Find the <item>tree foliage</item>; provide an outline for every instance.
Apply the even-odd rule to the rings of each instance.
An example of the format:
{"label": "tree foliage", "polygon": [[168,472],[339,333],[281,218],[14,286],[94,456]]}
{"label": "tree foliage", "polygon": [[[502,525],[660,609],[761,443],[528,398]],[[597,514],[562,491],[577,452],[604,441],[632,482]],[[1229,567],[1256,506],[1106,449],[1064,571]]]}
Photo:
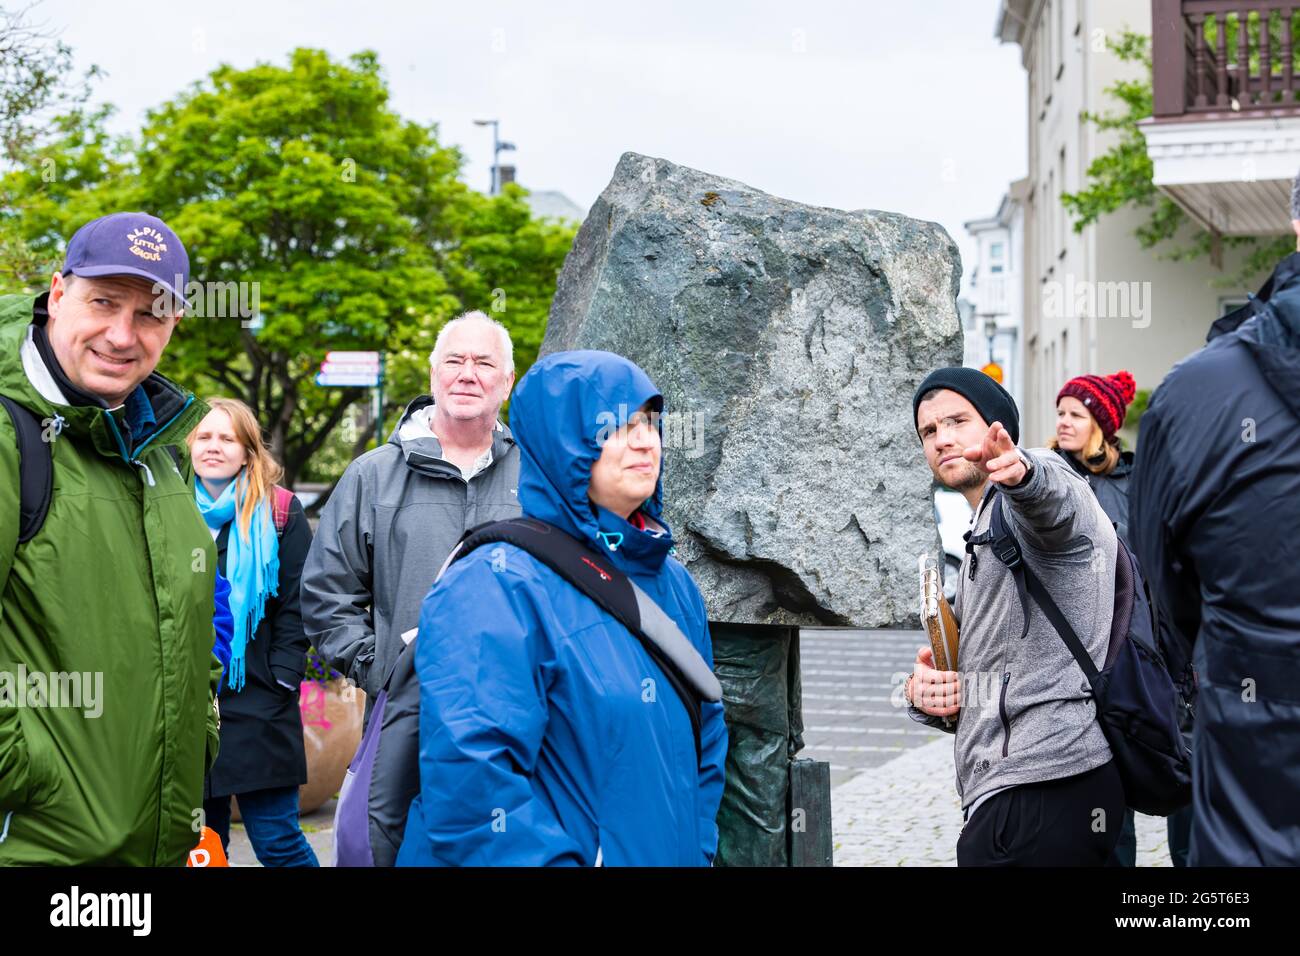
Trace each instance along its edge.
{"label": "tree foliage", "polygon": [[[393,111],[377,57],[366,51],[339,63],[320,50],[297,49],[284,66],[263,63],[243,71],[225,66],[150,112],[139,135],[116,141],[103,131],[107,113],[70,112],[42,152],[6,176],[1,189],[25,198],[20,212],[5,217],[51,267],[74,227],[103,212],[143,208],[167,220],[188,245],[192,280],[204,284],[168,348],[161,370],[200,393],[239,396],[257,412],[289,481],[304,475],[328,479],[372,436],[353,419],[370,401],[364,388],[318,388],[313,378],[327,350],[382,350],[388,358],[387,418],[428,386],[427,358],[438,329],[457,313],[474,308],[487,310],[512,330],[520,374],[536,356],[559,269],[573,237],[573,226],[534,220],[518,186],[492,198],[473,192],[460,180],[462,156],[438,141],[436,127],[406,120]],[[323,474],[308,463],[333,441]]]}

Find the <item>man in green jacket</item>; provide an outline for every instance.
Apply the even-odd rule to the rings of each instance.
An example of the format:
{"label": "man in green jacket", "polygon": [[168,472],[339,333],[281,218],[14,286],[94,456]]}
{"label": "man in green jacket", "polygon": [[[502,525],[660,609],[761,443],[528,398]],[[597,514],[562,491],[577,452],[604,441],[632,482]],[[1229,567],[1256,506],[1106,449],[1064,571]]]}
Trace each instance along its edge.
{"label": "man in green jacket", "polygon": [[11,415],[0,409],[0,865],[182,865],[199,838],[204,773],[215,757],[218,737],[214,698],[220,667],[212,653],[215,546],[195,506],[184,437],[208,410],[191,395],[153,371],[181,316],[189,262],[182,243],[163,221],[142,213],[119,213],[87,223],[70,240],[63,269],[41,296],[0,296],[0,392],[37,419],[52,456],[53,486],[44,523],[33,537],[20,543],[19,434]]}

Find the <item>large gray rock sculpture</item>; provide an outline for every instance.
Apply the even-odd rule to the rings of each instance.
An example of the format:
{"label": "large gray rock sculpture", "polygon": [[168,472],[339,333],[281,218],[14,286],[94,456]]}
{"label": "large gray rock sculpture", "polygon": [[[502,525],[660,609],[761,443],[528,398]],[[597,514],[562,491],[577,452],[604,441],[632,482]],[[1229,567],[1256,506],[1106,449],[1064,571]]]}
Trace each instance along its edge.
{"label": "large gray rock sculpture", "polygon": [[628,152],[583,225],[563,268],[541,351],[598,348],[623,354],[643,367],[665,395],[665,494],[678,554],[702,589],[711,619],[738,623],[831,624],[873,627],[917,624],[917,555],[938,550],[929,475],[910,416],[912,392],[930,368],[960,363],[961,338],[955,305],[960,273],[958,250],[941,226],[890,213],[811,207],[765,194],[742,183]]}

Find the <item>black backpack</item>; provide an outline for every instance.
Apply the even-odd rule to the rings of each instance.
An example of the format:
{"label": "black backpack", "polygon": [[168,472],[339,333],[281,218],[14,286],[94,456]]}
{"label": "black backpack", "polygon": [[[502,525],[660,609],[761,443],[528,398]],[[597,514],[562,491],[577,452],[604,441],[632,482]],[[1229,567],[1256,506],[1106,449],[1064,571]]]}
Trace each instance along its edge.
{"label": "black backpack", "polygon": [[24,543],[32,539],[43,525],[52,498],[52,453],[48,443],[43,438],[43,426],[35,412],[0,394],[0,404],[4,407],[12,421],[16,432],[19,461],[19,482],[20,516],[17,544]]}
{"label": "black backpack", "polygon": [[[335,866],[393,866],[405,831],[409,807],[419,791],[419,682],[415,670],[415,640],[401,651],[375,700],[365,734],[351,762],[337,800],[335,826]],[[690,718],[698,759],[701,755],[701,703],[722,700],[721,686],[703,658],[667,614],[655,602],[604,557],[561,530],[534,518],[521,517],[481,525],[465,533],[439,572],[439,578],[451,564],[483,545],[499,542],[514,544],[547,566],[626,627],[665,674]]]}
{"label": "black backpack", "polygon": [[1041,581],[1023,560],[1021,549],[1004,517],[1002,495],[995,491],[988,533],[967,538],[971,545],[987,544],[1013,575],[1027,628],[1030,598],[1039,606],[1083,671],[1091,688],[1097,716],[1123,782],[1127,806],[1144,814],[1166,816],[1191,802],[1190,752],[1180,731],[1179,718],[1184,714],[1190,718],[1193,680],[1190,661],[1167,659],[1157,640],[1158,627],[1153,603],[1135,558],[1118,535],[1114,609],[1109,643],[1103,666],[1099,669]]}

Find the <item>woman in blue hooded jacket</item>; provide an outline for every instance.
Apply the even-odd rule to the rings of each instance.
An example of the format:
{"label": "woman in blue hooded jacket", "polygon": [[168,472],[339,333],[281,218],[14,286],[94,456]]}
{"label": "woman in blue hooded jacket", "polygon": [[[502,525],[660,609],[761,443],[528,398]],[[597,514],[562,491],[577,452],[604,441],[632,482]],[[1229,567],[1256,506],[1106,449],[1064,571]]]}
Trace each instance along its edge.
{"label": "woman in blue hooded jacket", "polygon": [[[411,805],[398,865],[587,865],[708,866],[715,855],[727,738],[722,703],[702,703],[700,756],[688,714],[668,679],[629,630],[536,558],[509,543],[478,548],[448,568],[423,602],[414,662],[420,683],[420,792]],[[673,537],[662,520],[661,441],[658,420],[663,398],[640,367],[610,352],[581,351],[552,354],[536,363],[521,381],[511,402],[510,423],[521,453],[519,496],[523,514],[555,526],[604,555],[639,586],[673,619],[711,668],[712,654],[703,599],[686,570],[672,555]]]}

